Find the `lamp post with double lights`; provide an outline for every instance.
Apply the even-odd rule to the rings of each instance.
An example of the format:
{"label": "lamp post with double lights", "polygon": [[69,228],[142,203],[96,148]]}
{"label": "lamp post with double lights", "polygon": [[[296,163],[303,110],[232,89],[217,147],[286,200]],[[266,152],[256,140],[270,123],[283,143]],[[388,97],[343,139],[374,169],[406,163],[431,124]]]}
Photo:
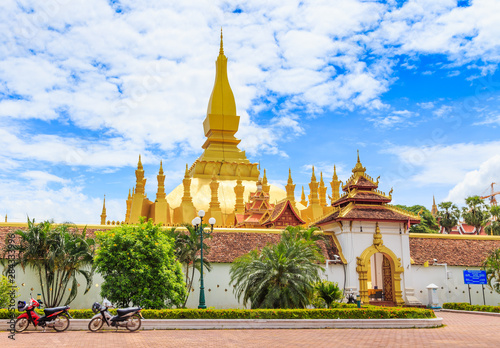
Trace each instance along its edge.
{"label": "lamp post with double lights", "polygon": [[206,309],[204,289],[203,266],[204,266],[203,261],[203,241],[204,235],[210,235],[213,231],[213,227],[216,222],[215,218],[211,217],[209,220],[209,224],[211,225],[211,229],[208,233],[204,231],[203,224],[203,217],[205,216],[205,212],[201,209],[198,213],[199,216],[194,218],[192,221],[192,225],[193,225],[196,232],[200,237],[200,241],[201,245],[200,252],[201,265],[200,270],[200,287],[199,304],[198,309]]}

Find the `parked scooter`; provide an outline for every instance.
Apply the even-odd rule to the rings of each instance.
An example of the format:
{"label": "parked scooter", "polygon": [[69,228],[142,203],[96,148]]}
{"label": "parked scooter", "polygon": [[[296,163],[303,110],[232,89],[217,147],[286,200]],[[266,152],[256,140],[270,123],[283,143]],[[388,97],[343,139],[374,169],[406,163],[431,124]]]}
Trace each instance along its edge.
{"label": "parked scooter", "polygon": [[109,326],[117,327],[125,327],[132,332],[138,330],[141,326],[141,321],[142,315],[140,312],[142,308],[138,307],[123,309],[117,309],[117,316],[112,316],[108,310],[108,309],[112,307],[111,303],[105,299],[102,305],[97,302],[93,303],[92,309],[94,313],[97,313],[91,320],[88,326],[90,331],[95,332],[102,328],[104,322]]}
{"label": "parked scooter", "polygon": [[26,330],[30,323],[35,327],[39,326],[43,327],[45,332],[46,327],[51,327],[60,332],[67,330],[70,324],[69,319],[71,316],[68,311],[71,307],[66,306],[51,308],[45,308],[44,310],[45,316],[40,317],[35,311],[35,307],[39,308],[43,301],[38,301],[34,299],[30,293],[31,298],[28,305],[25,301],[18,301],[18,310],[21,312],[26,311],[26,313],[19,315],[15,323],[15,332],[21,332]]}

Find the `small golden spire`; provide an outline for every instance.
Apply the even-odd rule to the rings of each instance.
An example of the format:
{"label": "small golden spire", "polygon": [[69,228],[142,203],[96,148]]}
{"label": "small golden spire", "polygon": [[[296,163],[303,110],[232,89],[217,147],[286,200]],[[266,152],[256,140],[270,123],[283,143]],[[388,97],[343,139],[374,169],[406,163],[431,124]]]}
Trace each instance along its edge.
{"label": "small golden spire", "polygon": [[306,200],[306,198],[304,190],[304,186],[302,186],[301,200],[300,203],[305,206],[307,207],[308,203]]}
{"label": "small golden spire", "polygon": [[359,149],[357,149],[357,163],[360,163],[359,153]]}
{"label": "small golden spire", "polygon": [[316,181],[315,173],[315,169],[313,165],[312,167],[312,172],[311,181],[314,182]]}
{"label": "small golden spire", "polygon": [[128,199],[132,198],[131,197],[131,190],[129,187]]}
{"label": "small golden spire", "polygon": [[162,166],[162,160],[160,163],[160,167],[159,174],[162,175],[164,174]]}
{"label": "small golden spire", "polygon": [[291,170],[289,167],[289,173],[288,182],[289,184],[293,184],[292,176],[291,175]]}
{"label": "small golden spire", "polygon": [[189,177],[188,172],[188,165],[186,162],[185,176],[183,177],[188,178]]}
{"label": "small golden spire", "polygon": [[5,222],[7,222],[7,213],[5,216]]}
{"label": "small golden spire", "polygon": [[222,26],[221,29],[220,44],[220,50],[219,54],[222,55],[224,55],[223,44],[223,37]]}
{"label": "small golden spire", "polygon": [[334,165],[334,171],[332,179],[334,180],[338,180],[338,177],[336,171],[336,165]]}
{"label": "small golden spire", "polygon": [[323,186],[324,186],[323,175],[322,177],[322,172],[320,172],[320,185]]}

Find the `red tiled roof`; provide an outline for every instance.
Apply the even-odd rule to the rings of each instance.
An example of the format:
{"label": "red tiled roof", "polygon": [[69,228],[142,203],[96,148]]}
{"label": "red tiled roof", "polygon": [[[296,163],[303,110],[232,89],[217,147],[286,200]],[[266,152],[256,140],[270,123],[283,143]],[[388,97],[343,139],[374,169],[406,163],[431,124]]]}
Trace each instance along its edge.
{"label": "red tiled roof", "polygon": [[[262,248],[268,244],[275,244],[279,242],[281,234],[277,233],[256,233],[234,232],[213,232],[212,238],[205,240],[210,247],[210,249],[206,256],[209,261],[215,263],[231,263],[237,258],[255,249],[261,250]],[[333,259],[333,255],[340,254],[333,242],[332,238],[328,235],[330,247],[327,247],[324,242],[317,242],[325,258],[329,259]]]}
{"label": "red tiled roof", "polygon": [[435,238],[426,238],[410,237],[410,254],[416,265],[422,265],[426,260],[432,264],[433,259],[437,259],[439,263],[447,263],[448,266],[462,266],[477,267],[481,266],[488,254],[492,251],[500,248],[500,240],[486,240]]}

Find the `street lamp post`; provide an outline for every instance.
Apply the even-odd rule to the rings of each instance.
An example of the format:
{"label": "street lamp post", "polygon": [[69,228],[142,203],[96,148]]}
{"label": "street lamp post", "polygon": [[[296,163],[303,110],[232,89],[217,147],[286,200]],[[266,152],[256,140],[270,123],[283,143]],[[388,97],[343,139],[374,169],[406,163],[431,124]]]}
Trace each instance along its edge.
{"label": "street lamp post", "polygon": [[204,234],[209,235],[213,232],[213,227],[216,222],[215,218],[211,217],[209,220],[209,224],[212,226],[210,232],[206,233],[203,227],[203,217],[205,216],[205,212],[201,209],[198,213],[199,216],[194,218],[192,221],[192,225],[194,226],[196,232],[200,237],[200,241],[201,245],[200,252],[201,265],[200,270],[200,287],[199,304],[198,309],[206,309],[204,289],[203,266],[204,268],[203,259],[203,242]]}

